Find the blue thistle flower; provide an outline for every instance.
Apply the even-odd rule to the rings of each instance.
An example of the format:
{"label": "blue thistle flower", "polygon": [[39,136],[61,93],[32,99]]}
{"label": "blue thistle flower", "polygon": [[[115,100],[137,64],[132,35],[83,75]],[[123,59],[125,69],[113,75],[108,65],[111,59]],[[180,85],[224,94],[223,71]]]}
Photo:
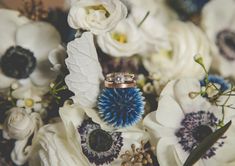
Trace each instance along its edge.
{"label": "blue thistle flower", "polygon": [[[230,88],[230,84],[223,78],[219,76],[215,75],[209,75],[208,78],[209,82],[211,83],[220,85],[220,92],[223,92],[229,89]],[[200,81],[200,83],[201,87],[206,86],[205,77],[204,79]]]}
{"label": "blue thistle flower", "polygon": [[175,10],[177,11],[175,12],[179,12],[178,13],[183,19],[187,19],[187,18],[192,16],[192,15],[200,13],[200,12],[203,7],[209,0],[168,0],[169,5]]}
{"label": "blue thistle flower", "polygon": [[114,126],[115,127],[126,127],[132,125],[136,123],[141,119],[144,112],[144,98],[142,94],[138,88],[105,88],[99,97],[98,102],[99,113],[102,119],[109,124]]}

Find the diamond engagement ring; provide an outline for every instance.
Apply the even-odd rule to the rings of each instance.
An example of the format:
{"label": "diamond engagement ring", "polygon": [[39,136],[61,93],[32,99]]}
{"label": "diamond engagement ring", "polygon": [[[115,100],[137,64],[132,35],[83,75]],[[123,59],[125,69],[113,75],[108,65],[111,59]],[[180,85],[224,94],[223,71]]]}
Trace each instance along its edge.
{"label": "diamond engagement ring", "polygon": [[135,76],[134,74],[128,73],[116,72],[118,73],[111,73],[106,75],[105,82],[105,87],[108,88],[128,88],[135,87],[136,85]]}

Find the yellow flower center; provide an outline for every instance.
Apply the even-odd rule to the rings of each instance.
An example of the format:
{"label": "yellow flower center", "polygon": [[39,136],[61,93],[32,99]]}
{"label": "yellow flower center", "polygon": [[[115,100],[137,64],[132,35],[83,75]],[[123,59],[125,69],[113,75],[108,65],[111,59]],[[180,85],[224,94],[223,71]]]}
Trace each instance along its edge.
{"label": "yellow flower center", "polygon": [[28,107],[33,107],[34,103],[34,100],[32,99],[26,99],[25,102],[25,106]]}
{"label": "yellow flower center", "polygon": [[112,36],[112,38],[121,43],[127,43],[127,35],[120,33],[113,33]]}
{"label": "yellow flower center", "polygon": [[173,57],[173,53],[172,50],[162,49],[159,51],[159,54],[166,57],[170,59]]}
{"label": "yellow flower center", "polygon": [[108,17],[110,16],[110,14],[107,10],[103,5],[98,5],[94,6],[89,6],[86,8],[88,12],[88,13],[92,13],[90,12],[96,10],[97,12],[97,10],[105,13],[105,16]]}

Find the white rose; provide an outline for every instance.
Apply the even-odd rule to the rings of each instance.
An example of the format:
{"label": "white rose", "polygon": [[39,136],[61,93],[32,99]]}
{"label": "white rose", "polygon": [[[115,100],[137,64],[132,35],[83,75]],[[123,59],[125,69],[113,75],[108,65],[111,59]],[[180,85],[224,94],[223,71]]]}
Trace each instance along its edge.
{"label": "white rose", "polygon": [[99,34],[110,31],[112,29],[118,24],[118,22],[127,16],[127,9],[126,7],[121,1],[117,0],[83,0],[76,2],[71,8],[68,17],[68,22],[71,27],[75,29],[83,29],[88,30],[95,34]]}
{"label": "white rose", "polygon": [[26,113],[23,108],[14,107],[8,111],[8,115],[4,123],[3,130],[5,139],[6,138],[11,138],[19,140],[21,140],[29,136],[33,133],[34,129],[34,127],[32,124],[33,122],[29,114]]}
{"label": "white rose", "polygon": [[233,0],[228,0],[224,1],[218,0],[214,0],[209,2],[208,2],[202,11],[202,27],[208,36],[208,37],[213,44],[213,60],[212,67],[216,70],[217,70],[225,77],[231,76],[235,79],[235,71],[234,73],[235,67],[235,24],[235,1]]}
{"label": "white rose", "polygon": [[205,73],[200,65],[194,61],[194,56],[198,54],[201,55],[204,61],[206,68],[209,69],[211,63],[210,50],[210,45],[205,35],[201,30],[191,23],[186,23],[175,21],[169,25],[169,32],[168,36],[171,49],[167,49],[163,48],[159,52],[155,53],[148,57],[143,60],[145,68],[151,73],[157,75],[159,80],[167,80],[190,76],[192,77],[201,78]]}
{"label": "white rose", "polygon": [[97,37],[98,43],[101,48],[104,52],[113,56],[119,57],[124,56],[130,56],[140,52],[144,50],[145,46],[145,44],[141,38],[142,37],[138,27],[136,25],[131,17],[129,17],[126,19],[121,21],[112,31],[107,33],[103,35],[100,35]]}

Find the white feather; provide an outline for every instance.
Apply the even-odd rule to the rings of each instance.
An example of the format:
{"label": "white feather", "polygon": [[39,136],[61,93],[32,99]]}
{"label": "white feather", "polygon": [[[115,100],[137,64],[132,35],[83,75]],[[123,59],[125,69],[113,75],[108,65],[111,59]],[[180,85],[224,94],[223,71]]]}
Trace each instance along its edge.
{"label": "white feather", "polygon": [[73,101],[85,107],[95,107],[100,90],[100,84],[104,79],[102,72],[102,69],[98,60],[96,49],[94,44],[93,35],[89,32],[84,32],[81,37],[74,40],[68,43],[67,49],[68,57],[65,61],[68,69],[70,73],[66,76],[65,81],[70,91],[71,91],[75,94],[72,98]]}

